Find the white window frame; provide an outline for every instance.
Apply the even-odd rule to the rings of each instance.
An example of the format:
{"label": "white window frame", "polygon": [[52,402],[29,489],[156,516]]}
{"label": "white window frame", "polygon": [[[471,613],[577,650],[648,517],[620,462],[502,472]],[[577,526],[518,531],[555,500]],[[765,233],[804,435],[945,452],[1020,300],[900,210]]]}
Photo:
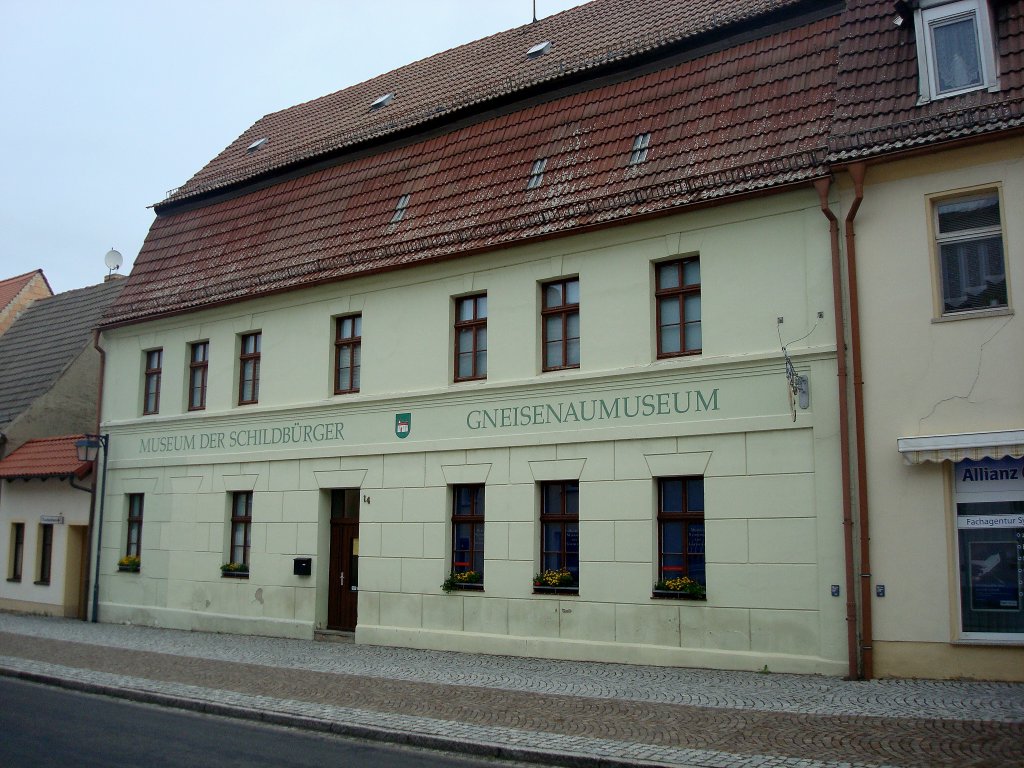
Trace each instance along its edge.
{"label": "white window frame", "polygon": [[[925,103],[931,100],[945,98],[980,89],[998,90],[998,76],[994,42],[994,32],[988,0],[921,0],[921,7],[915,11],[915,29],[919,70],[919,103]],[[936,68],[936,56],[933,44],[932,29],[957,19],[973,17],[978,35],[979,53],[982,70],[982,82],[954,90],[939,92]]]}

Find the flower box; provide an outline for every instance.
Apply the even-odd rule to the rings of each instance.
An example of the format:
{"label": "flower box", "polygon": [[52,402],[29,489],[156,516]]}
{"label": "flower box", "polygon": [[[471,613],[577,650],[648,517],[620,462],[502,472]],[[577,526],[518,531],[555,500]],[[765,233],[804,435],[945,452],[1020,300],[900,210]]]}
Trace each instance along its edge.
{"label": "flower box", "polygon": [[221,569],[222,577],[231,578],[238,578],[247,579],[249,575],[249,567],[247,564],[232,562],[222,564]]}
{"label": "flower box", "polygon": [[118,571],[121,572],[136,573],[140,572],[140,565],[118,565]]}
{"label": "flower box", "polygon": [[141,565],[141,559],[136,555],[126,555],[117,562],[119,572],[139,572]]}
{"label": "flower box", "polygon": [[659,599],[674,599],[679,600],[706,601],[706,595],[698,595],[672,590],[662,590],[656,589],[652,591],[652,598]]}
{"label": "flower box", "polygon": [[578,586],[547,586],[534,584],[533,589],[533,594],[555,594],[578,595],[579,591]]}
{"label": "flower box", "polygon": [[222,571],[222,578],[249,579],[249,572],[231,571]]}

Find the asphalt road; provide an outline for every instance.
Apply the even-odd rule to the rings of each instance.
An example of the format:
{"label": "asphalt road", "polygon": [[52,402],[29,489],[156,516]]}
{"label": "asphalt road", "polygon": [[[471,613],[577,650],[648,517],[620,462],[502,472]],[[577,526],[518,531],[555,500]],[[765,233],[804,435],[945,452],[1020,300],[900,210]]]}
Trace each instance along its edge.
{"label": "asphalt road", "polygon": [[458,768],[508,767],[512,764],[466,758],[454,754],[394,746],[174,710],[122,701],[0,677],[0,765],[5,768],[143,766],[150,768],[173,766],[232,768],[334,768],[439,768],[446,765]]}

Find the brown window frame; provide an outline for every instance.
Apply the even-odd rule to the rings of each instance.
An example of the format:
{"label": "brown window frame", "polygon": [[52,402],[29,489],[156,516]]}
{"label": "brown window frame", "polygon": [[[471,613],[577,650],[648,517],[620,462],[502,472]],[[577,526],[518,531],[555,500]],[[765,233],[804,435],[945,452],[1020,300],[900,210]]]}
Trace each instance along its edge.
{"label": "brown window frame", "polygon": [[[361,383],[361,325],[362,317],[361,313],[336,317],[335,330],[334,394],[350,394],[359,392]],[[350,353],[347,382],[342,382],[342,356],[346,351]],[[346,321],[351,321],[352,333],[347,336],[343,335],[343,329]]]}
{"label": "brown window frame", "polygon": [[162,381],[162,348],[144,351],[144,366],[143,415],[153,415],[159,413],[160,403],[160,393]]}
{"label": "brown window frame", "polygon": [[[230,523],[229,552],[228,561],[249,567],[250,561],[253,493],[249,491],[233,492]],[[242,544],[236,544],[236,534],[238,530],[242,530]],[[241,554],[240,559],[235,556]]]}
{"label": "brown window frame", "polygon": [[11,582],[20,582],[22,579],[24,556],[25,522],[12,522],[11,537],[11,568],[9,577],[7,580]]}
{"label": "brown window frame", "polygon": [[[703,480],[703,476],[658,477],[658,580],[667,580],[687,576],[706,586],[706,571],[696,575],[692,563],[694,556],[699,554],[706,568],[706,547],[702,536],[702,547],[700,551],[690,551],[686,545],[690,541],[689,530],[691,525],[698,524],[703,528],[705,524],[705,514]],[[681,512],[669,512],[665,510],[665,483],[676,482],[681,483]],[[681,552],[665,552],[665,524],[683,523],[680,546]],[[697,499],[691,500],[691,490],[688,484],[700,481],[700,489],[699,510]],[[681,561],[680,565],[665,563],[666,555],[678,557]]]}
{"label": "brown window frame", "polygon": [[141,558],[141,541],[144,511],[144,494],[133,494],[128,495],[128,511],[126,523],[126,542],[125,555]]}
{"label": "brown window frame", "polygon": [[[209,340],[190,343],[189,358],[189,373],[188,406],[189,411],[205,410],[206,406],[209,353]],[[201,350],[201,357],[197,360],[197,353]],[[198,403],[195,397],[198,390]]]}
{"label": "brown window frame", "polygon": [[[579,345],[581,336],[568,336],[570,318],[575,316],[579,326],[580,302],[567,302],[570,284],[576,284],[576,294],[579,295],[580,286],[579,276],[545,282],[541,286],[542,368],[545,372],[580,368],[580,352]],[[548,319],[561,317],[560,365],[548,365]],[[562,299],[560,304],[548,304],[548,289],[555,286],[560,286]],[[568,362],[570,343],[573,339],[577,342],[577,360],[572,363]]]}
{"label": "brown window frame", "polygon": [[[657,357],[660,359],[702,354],[702,337],[700,347],[686,348],[686,329],[688,325],[702,325],[702,319],[686,322],[685,317],[686,298],[701,297],[701,282],[685,284],[685,269],[688,264],[696,263],[699,271],[700,256],[691,256],[664,262],[655,263],[655,290]],[[664,351],[662,330],[675,324],[664,324],[662,317],[662,305],[664,301],[676,299],[678,309],[679,351]],[[678,285],[666,288],[661,287],[662,268],[675,266]]]}
{"label": "brown window frame", "polygon": [[[573,571],[570,562],[570,556],[575,555],[576,562],[573,582],[567,588],[578,590],[579,578],[579,480],[544,482],[540,484],[541,499],[540,532],[540,571],[564,568]],[[559,550],[546,549],[547,531],[555,525],[561,530]],[[548,507],[548,490],[554,487],[559,487],[559,508],[555,510]],[[576,505],[575,512],[567,511],[567,490],[571,487],[575,489]],[[566,533],[575,525],[576,545],[576,553],[570,552],[567,546],[569,537]],[[549,561],[549,556],[554,557],[556,562]]]}
{"label": "brown window frame", "polygon": [[[487,379],[487,323],[488,313],[486,292],[457,298],[455,304],[454,381],[458,382]],[[460,362],[463,355],[469,355],[471,373],[467,375],[460,375]],[[470,334],[471,347],[465,350],[461,345],[462,336],[467,330]],[[463,315],[463,306],[468,303],[472,303],[472,316],[468,319],[461,319]],[[482,367],[478,357],[483,354]]]}
{"label": "brown window frame", "polygon": [[[261,331],[255,331],[241,335],[241,340],[239,360],[239,380],[238,405],[249,405],[258,403],[259,397],[259,389],[261,354]],[[251,365],[252,374],[252,399],[245,398],[246,370]],[[247,341],[254,338],[253,351],[247,352]]]}
{"label": "brown window frame", "polygon": [[39,525],[39,557],[38,578],[35,582],[36,585],[49,585],[51,580],[52,570],[53,532],[53,524],[44,523]]}
{"label": "brown window frame", "polygon": [[[460,573],[473,570],[480,575],[480,581],[473,584],[482,586],[484,577],[484,551],[483,530],[477,542],[477,526],[485,526],[485,486],[481,484],[462,484],[452,486],[452,506],[451,573]],[[459,547],[458,534],[460,525],[468,526],[467,547]],[[464,508],[459,497],[464,492],[468,493],[469,512],[465,514],[460,513],[460,509]],[[468,560],[459,559],[464,557]]]}

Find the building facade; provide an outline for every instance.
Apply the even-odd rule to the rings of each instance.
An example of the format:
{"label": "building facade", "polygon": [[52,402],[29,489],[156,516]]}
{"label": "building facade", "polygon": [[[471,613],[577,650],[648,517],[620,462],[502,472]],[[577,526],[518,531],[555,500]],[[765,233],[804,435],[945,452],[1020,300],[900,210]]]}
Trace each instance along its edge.
{"label": "building facade", "polygon": [[[1021,561],[1015,485],[981,513],[960,469],[999,473],[1020,457],[1021,401],[1014,391],[1013,266],[1021,258],[1012,200],[1020,199],[1021,2],[775,2],[734,4],[706,24],[716,4],[600,1],[449,51],[259,121],[164,201],[124,292],[104,320],[104,429],[111,435],[99,601],[106,620],[307,638],[321,632],[354,632],[355,642],[568,658],[800,672],[1015,678],[1024,643],[977,613],[1011,613],[1010,555]],[[1001,432],[999,436],[915,467],[935,435]],[[122,573],[115,563],[137,548],[139,571]],[[980,519],[995,539],[959,533]]]}

